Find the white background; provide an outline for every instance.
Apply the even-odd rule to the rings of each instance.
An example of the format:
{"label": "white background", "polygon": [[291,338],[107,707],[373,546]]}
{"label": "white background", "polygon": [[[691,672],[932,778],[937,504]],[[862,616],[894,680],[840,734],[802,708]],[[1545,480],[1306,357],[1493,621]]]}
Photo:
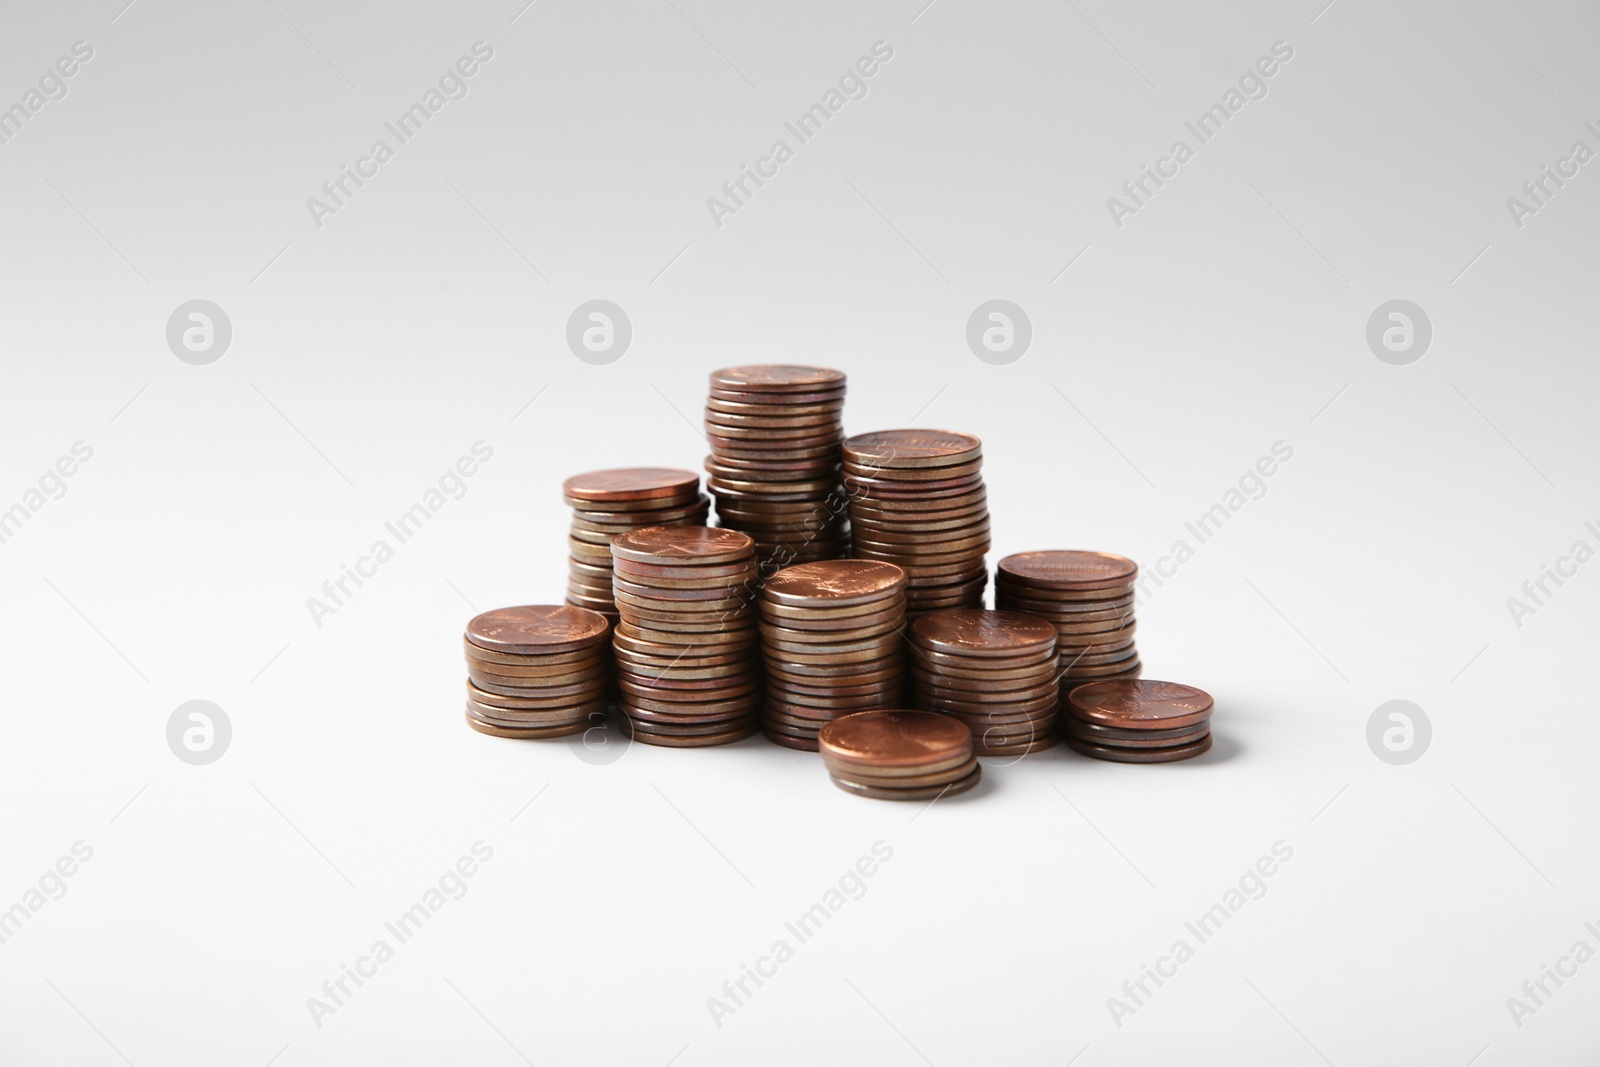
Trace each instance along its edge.
{"label": "white background", "polygon": [[[94,855],[0,950],[0,1063],[575,1063],[1240,1063],[1592,1064],[1600,963],[1588,963],[1518,1028],[1506,1002],[1600,923],[1595,702],[1583,677],[1600,602],[1600,566],[1584,567],[1518,628],[1506,604],[1600,520],[1594,473],[1594,163],[1518,228],[1505,202],[1600,120],[1596,7],[1572,2],[1016,3],[721,4],[698,0],[424,5],[117,1],[10,9],[0,17],[0,106],[11,106],[79,39],[95,54],[0,152],[1,509],[18,502],[77,440],[94,454],[1,548],[0,909],[16,904],[78,840]],[[1127,768],[1054,750],[1013,766],[993,760],[980,791],[930,807],[866,802],[831,788],[815,758],[755,740],[706,752],[634,747],[598,766],[567,745],[487,739],[461,722],[460,629],[475,610],[562,596],[566,474],[620,464],[698,466],[705,373],[731,363],[790,359],[846,370],[848,430],[944,426],[984,438],[996,552],[1074,546],[1127,553],[1150,567],[1279,440],[1294,456],[1139,611],[1146,676],[1196,683],[1216,696],[1216,750],[1186,765]],[[705,202],[881,39],[895,56],[736,216],[714,225]],[[315,225],[305,203],[480,39],[494,57],[340,212]],[[1280,40],[1295,53],[1219,135],[1119,229],[1105,203]],[[306,1002],[481,839],[494,856],[396,957],[319,1027]],[[315,625],[306,605],[480,439],[494,457],[338,611]],[[1147,1004],[1117,1027],[1107,1005],[1279,840],[1294,856]],[[720,1027],[706,1006],[880,839],[894,858]],[[600,297],[627,309],[633,346],[609,367],[580,363],[563,340],[572,309]],[[1397,297],[1426,309],[1435,339],[1420,363],[1390,367],[1367,349],[1368,315]],[[964,342],[967,316],[994,297],[1026,309],[1034,343],[1012,366],[982,364]],[[1426,709],[1434,741],[1418,763],[1390,767],[1367,748],[1367,717],[1396,697]],[[193,768],[167,749],[167,717],[192,698],[225,708],[234,740],[219,762]],[[195,297],[225,308],[234,340],[217,363],[187,366],[167,348],[167,317]]]}

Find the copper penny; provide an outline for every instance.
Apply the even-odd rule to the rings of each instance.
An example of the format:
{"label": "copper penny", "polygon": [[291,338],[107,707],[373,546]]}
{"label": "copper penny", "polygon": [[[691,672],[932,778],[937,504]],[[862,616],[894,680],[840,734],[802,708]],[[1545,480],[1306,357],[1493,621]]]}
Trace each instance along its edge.
{"label": "copper penny", "polygon": [[1081,754],[1102,760],[1127,763],[1155,763],[1176,762],[1204,754],[1212,747],[1212,735],[1208,732],[1197,740],[1183,744],[1164,747],[1135,747],[1106,745],[1084,740],[1069,734],[1063,739],[1068,747]]}
{"label": "copper penny", "polygon": [[595,471],[572,476],[563,483],[563,495],[574,499],[604,501],[627,501],[679,496],[699,491],[699,477],[695,473],[678,469],[643,467]]}
{"label": "copper penny", "polygon": [[613,557],[648,564],[695,563],[713,564],[733,562],[754,554],[754,542],[748,536],[736,531],[698,526],[677,525],[648,527],[621,535],[612,542],[611,550]]}
{"label": "copper penny", "polygon": [[496,609],[476,616],[467,624],[466,639],[473,644],[494,652],[531,654],[570,652],[602,642],[609,631],[609,623],[603,616],[585,609],[567,606],[539,605]]}
{"label": "copper penny", "polygon": [[861,434],[850,437],[844,444],[845,455],[862,466],[927,467],[946,466],[977,460],[981,455],[980,439],[967,434],[950,431],[918,429],[900,429]]}
{"label": "copper penny", "polygon": [[939,786],[929,786],[914,788],[887,788],[877,785],[865,785],[835,776],[829,776],[835,785],[847,792],[876,799],[911,801],[930,801],[966,792],[976,786],[981,779],[982,766],[978,765],[966,777],[955,782]]}
{"label": "copper penny", "polygon": [[468,713],[465,717],[467,724],[476,731],[491,736],[513,739],[533,739],[559,737],[582,732],[588,728],[586,721],[580,721],[573,724],[546,728],[520,727],[501,727],[481,720]]}
{"label": "copper penny", "polygon": [[1137,579],[1138,567],[1132,560],[1110,553],[1074,550],[1057,550],[1019,553],[1003,558],[996,567],[999,572],[1019,584],[1051,589],[1091,590],[1130,585]]}
{"label": "copper penny", "polygon": [[979,609],[952,609],[921,616],[910,629],[912,640],[919,646],[939,651],[982,658],[1003,657],[1037,652],[1044,648],[1053,648],[1057,639],[1056,629],[1048,621],[1020,613]]}
{"label": "copper penny", "polygon": [[899,767],[923,765],[970,752],[971,734],[965,724],[933,712],[902,710],[860,712],[841,717],[823,729],[820,738],[824,751],[835,760],[852,765]]}
{"label": "copper penny", "polygon": [[712,389],[727,389],[739,391],[776,391],[809,392],[833,388],[842,388],[846,382],[846,374],[833,369],[808,365],[771,364],[767,365],[746,365],[724,368],[712,372],[709,378]]}
{"label": "copper penny", "polygon": [[1123,729],[1152,728],[1164,729],[1180,727],[1206,721],[1213,711],[1213,699],[1203,691],[1184,684],[1153,680],[1130,679],[1095,682],[1075,687],[1067,693],[1067,702],[1074,714],[1089,721]]}

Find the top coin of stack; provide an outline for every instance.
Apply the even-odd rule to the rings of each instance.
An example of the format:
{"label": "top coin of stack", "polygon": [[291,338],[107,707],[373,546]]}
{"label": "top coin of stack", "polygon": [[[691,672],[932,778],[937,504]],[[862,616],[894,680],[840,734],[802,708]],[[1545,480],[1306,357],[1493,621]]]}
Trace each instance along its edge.
{"label": "top coin of stack", "polygon": [[574,509],[569,540],[569,571],[567,603],[597,611],[616,623],[617,613],[613,597],[610,541],[617,535],[651,525],[703,525],[709,512],[709,499],[699,492],[699,477],[691,471],[660,468],[625,468],[589,472],[568,478],[563,485],[564,501]]}
{"label": "top coin of stack", "polygon": [[1137,678],[1142,668],[1134,640],[1135,585],[1139,567],[1131,560],[1111,553],[1060,550],[1019,553],[1003,558],[996,567],[996,608],[1030,613],[1052,621],[1058,630],[1059,667],[1065,692],[1078,683],[1111,678]]}
{"label": "top coin of stack", "polygon": [[569,606],[523,606],[498,609],[478,615],[467,623],[464,644],[468,674],[466,716],[469,725],[480,732],[501,737],[550,737],[582,732],[603,712],[609,676],[605,641],[610,625],[600,613]]}
{"label": "top coin of stack", "polygon": [[1208,693],[1184,684],[1140,679],[1117,679],[1079,685],[1068,692],[1062,721],[1068,747],[1098,759],[1128,763],[1174,762],[1203,754],[1212,746],[1210,723],[1214,702]]}
{"label": "top coin of stack", "polygon": [[925,612],[954,607],[981,607],[987,579],[984,557],[991,541],[986,492],[981,472],[982,451],[980,439],[968,434],[937,430],[904,429],[850,436],[842,445],[843,472],[848,494],[854,556],[896,563],[908,572],[907,618],[914,619]]}
{"label": "top coin of stack", "polygon": [[775,562],[778,566],[843,556],[847,547],[848,524],[839,484],[839,443],[843,435],[841,417],[846,381],[844,373],[826,368],[786,365],[754,365],[728,368],[711,373],[704,428],[712,451],[706,462],[709,491],[715,496],[718,525],[750,534],[757,544],[761,563]]}
{"label": "top coin of stack", "polygon": [[1060,739],[1056,730],[1060,693],[1056,672],[1056,633],[1048,621],[1018,612],[976,609],[949,609],[923,615],[910,627],[911,674],[916,706],[960,719],[971,729],[977,754],[987,756],[1023,755],[1054,746]]}
{"label": "top coin of stack", "polygon": [[981,776],[968,728],[955,719],[933,713],[908,710],[878,710],[844,715],[825,726],[819,734],[820,751],[833,783],[844,791],[879,799],[930,800],[967,791],[978,783]]}
{"label": "top coin of stack", "polygon": [[768,738],[787,747],[816,751],[818,731],[830,721],[848,712],[902,705],[904,685],[904,601],[906,578],[900,567],[878,561],[845,559],[817,561],[785,568],[766,580],[762,588],[760,629],[766,668],[766,695],[762,720]]}
{"label": "top coin of stack", "polygon": [[698,526],[656,526],[622,534],[612,541],[614,596],[621,617],[614,634],[618,704],[625,717],[624,725],[635,740],[675,747],[695,747],[733,742],[754,733],[760,697],[759,652],[754,603],[757,575],[754,541],[741,532]]}

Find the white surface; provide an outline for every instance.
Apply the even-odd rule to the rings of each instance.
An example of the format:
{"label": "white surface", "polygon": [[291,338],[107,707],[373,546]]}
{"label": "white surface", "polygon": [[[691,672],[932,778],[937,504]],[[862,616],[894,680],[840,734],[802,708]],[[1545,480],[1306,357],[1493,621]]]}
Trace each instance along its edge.
{"label": "white surface", "polygon": [[[819,1063],[1525,1063],[1593,1063],[1600,964],[1588,963],[1519,1029],[1505,1003],[1600,921],[1593,771],[1600,734],[1587,684],[1600,566],[1585,567],[1518,629],[1505,604],[1600,519],[1594,472],[1593,247],[1600,192],[1591,164],[1519,230],[1504,202],[1599,120],[1592,4],[1106,4],[639,4],[273,5],[117,1],[0,15],[0,105],[82,38],[96,54],[0,153],[0,321],[7,355],[0,505],[8,507],[80,439],[94,456],[0,551],[5,741],[0,750],[0,907],[8,907],[80,839],[94,854],[0,951],[0,1059],[8,1063]],[[696,465],[704,373],[734,361],[824,362],[850,373],[849,429],[947,425],[983,436],[998,555],[1040,547],[1105,547],[1153,563],[1279,439],[1295,455],[1140,611],[1146,675],[1193,682],[1217,696],[1218,751],[1185,766],[1124,768],[1054,752],[989,771],[981,792],[925,810],[846,797],[811,758],[757,741],[700,753],[635,747],[601,767],[566,746],[494,741],[461,723],[459,631],[471,610],[562,595],[566,473],[629,463]],[[344,209],[315,229],[304,202],[479,39],[495,57]],[[719,230],[704,203],[880,39],[896,50],[868,87]],[[1121,230],[1105,202],[1280,39],[1295,58]],[[314,626],[305,603],[480,439],[494,458],[337,613]],[[494,858],[338,1012],[315,1026],[306,1003],[480,839]],[[742,1009],[715,1026],[706,1003],[881,839],[894,856]],[[1280,839],[1294,856],[1138,1013],[1114,1025],[1107,1003]],[[1012,367],[981,364],[963,341],[971,309],[999,296],[1028,310],[1034,347]],[[562,340],[568,314],[597,296],[628,310],[634,346],[609,367],[580,364]],[[1416,701],[1433,720],[1432,750],[1410,767],[1384,765],[1363,736],[1372,709],[1393,697]],[[233,721],[233,746],[210,767],[188,767],[166,748],[167,717],[189,699],[215,700]],[[1394,297],[1426,308],[1436,337],[1421,363],[1389,367],[1366,349],[1367,316]],[[226,308],[235,338],[220,362],[189,367],[165,347],[168,314],[196,296]]]}

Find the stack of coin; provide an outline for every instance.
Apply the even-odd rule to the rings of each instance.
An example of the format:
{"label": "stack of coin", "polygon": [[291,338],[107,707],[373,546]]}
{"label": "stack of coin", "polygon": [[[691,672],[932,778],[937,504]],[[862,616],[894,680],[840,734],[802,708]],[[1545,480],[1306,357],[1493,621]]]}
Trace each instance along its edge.
{"label": "stack of coin", "polygon": [[1078,685],[1067,692],[1063,728],[1069,748],[1097,759],[1130,763],[1174,762],[1202,754],[1211,748],[1212,740],[1209,724],[1214,700],[1203,691],[1184,684],[1142,679],[1116,679]]}
{"label": "stack of coin", "polygon": [[907,429],[855,435],[842,444],[842,458],[855,557],[896,563],[908,572],[907,614],[910,618],[942,608],[981,607],[987,576],[984,560],[990,541],[986,493],[981,472],[982,452],[978,437],[948,431]]}
{"label": "stack of coin", "polygon": [[881,799],[928,800],[967,791],[978,783],[981,775],[968,729],[957,720],[933,713],[907,710],[879,710],[847,714],[827,724],[819,734],[820,751],[833,783],[848,792]]}
{"label": "stack of coin", "polygon": [[1060,691],[1056,676],[1056,631],[1048,621],[1017,612],[961,608],[932,612],[917,619],[910,629],[912,685],[917,707],[956,717],[970,728],[978,755],[1022,755],[1053,746],[1059,739],[1056,729]]}
{"label": "stack of coin", "polygon": [[755,539],[763,568],[844,556],[848,546],[848,519],[839,481],[839,443],[843,435],[841,418],[845,389],[845,374],[825,368],[787,365],[759,365],[728,368],[712,373],[704,423],[712,454],[707,459],[708,489],[715,497],[718,525],[747,532]]}
{"label": "stack of coin", "polygon": [[699,477],[691,471],[657,468],[626,468],[590,472],[573,476],[563,483],[564,501],[574,509],[569,542],[568,603],[600,612],[615,624],[617,615],[612,593],[612,565],[609,543],[616,535],[646,526],[673,524],[704,525],[709,511],[709,499],[699,492]]}
{"label": "stack of coin", "polygon": [[525,606],[499,609],[475,616],[467,625],[464,644],[468,672],[466,718],[471,728],[493,736],[523,738],[555,737],[584,731],[595,713],[603,714],[610,675],[605,641],[611,625],[597,612],[570,606]]}
{"label": "stack of coin", "polygon": [[996,578],[996,608],[1030,613],[1053,622],[1058,632],[1059,667],[1064,691],[1079,683],[1110,678],[1137,678],[1142,670],[1135,642],[1135,585],[1139,567],[1131,560],[1110,553],[1059,550],[1021,553],[1005,557],[998,563]]}
{"label": "stack of coin", "polygon": [[620,618],[614,638],[618,700],[626,728],[635,740],[674,747],[696,747],[733,742],[755,733],[761,693],[755,604],[757,577],[754,541],[742,532],[699,526],[655,526],[625,533],[613,539],[613,592]]}
{"label": "stack of coin", "polygon": [[818,730],[840,715],[862,710],[902,706],[904,694],[904,659],[905,571],[891,564],[866,560],[842,559],[806,563],[782,569],[764,583],[761,595],[761,644],[765,663],[766,695],[762,721],[768,738],[785,747],[816,751]]}

